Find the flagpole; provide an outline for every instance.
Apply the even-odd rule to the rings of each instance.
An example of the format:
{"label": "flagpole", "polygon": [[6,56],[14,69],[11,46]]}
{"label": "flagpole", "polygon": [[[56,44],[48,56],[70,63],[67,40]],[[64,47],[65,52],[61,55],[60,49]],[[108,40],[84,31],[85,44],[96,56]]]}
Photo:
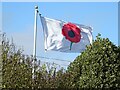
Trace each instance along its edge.
{"label": "flagpole", "polygon": [[38,6],[35,6],[35,15],[34,28],[34,40],[33,53],[33,66],[32,75],[33,73],[32,77],[34,80],[35,73],[34,75],[35,71],[35,67],[36,55],[36,47],[37,35],[37,18],[38,10]]}

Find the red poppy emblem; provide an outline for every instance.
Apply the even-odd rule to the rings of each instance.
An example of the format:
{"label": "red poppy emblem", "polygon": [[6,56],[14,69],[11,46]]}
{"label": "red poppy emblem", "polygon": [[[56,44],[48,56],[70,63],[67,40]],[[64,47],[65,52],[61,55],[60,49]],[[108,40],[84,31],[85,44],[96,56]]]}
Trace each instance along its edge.
{"label": "red poppy emblem", "polygon": [[70,41],[71,41],[70,48],[71,51],[72,43],[76,43],[80,42],[81,36],[80,32],[81,32],[80,28],[78,28],[75,24],[69,23],[66,24],[65,23],[62,29],[62,33],[64,37],[65,36],[66,39]]}
{"label": "red poppy emblem", "polygon": [[65,23],[62,29],[62,33],[65,37],[65,38],[74,43],[76,43],[80,41],[81,37],[80,32],[81,32],[80,28],[78,28],[75,24],[69,23],[66,24]]}

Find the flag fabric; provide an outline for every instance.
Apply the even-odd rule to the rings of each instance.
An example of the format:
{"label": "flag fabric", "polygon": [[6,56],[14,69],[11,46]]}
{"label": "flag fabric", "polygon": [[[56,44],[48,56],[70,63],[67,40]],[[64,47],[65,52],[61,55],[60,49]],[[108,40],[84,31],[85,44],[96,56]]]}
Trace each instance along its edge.
{"label": "flag fabric", "polygon": [[45,43],[44,42],[45,46],[45,50],[51,50],[63,52],[72,53],[79,53],[85,50],[86,49],[86,45],[88,45],[92,43],[92,29],[91,27],[79,24],[72,23],[70,22],[66,22],[61,20],[51,19],[46,17],[42,17],[41,15],[41,19],[43,27]]}

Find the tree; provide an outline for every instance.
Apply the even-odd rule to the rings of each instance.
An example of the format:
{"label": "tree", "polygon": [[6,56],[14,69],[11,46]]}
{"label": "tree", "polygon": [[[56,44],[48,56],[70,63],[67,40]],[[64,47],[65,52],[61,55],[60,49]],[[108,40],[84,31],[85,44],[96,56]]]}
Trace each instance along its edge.
{"label": "tree", "polygon": [[97,38],[91,45],[87,46],[87,49],[83,52],[82,52],[80,56],[79,56],[68,66],[68,70],[65,70],[62,68],[59,70],[56,69],[56,65],[54,63],[52,64],[46,63],[42,65],[40,65],[41,62],[37,63],[39,62],[35,61],[35,76],[33,80],[32,75],[32,65],[33,57],[24,55],[20,49],[16,50],[15,51],[15,47],[14,43],[12,46],[9,42],[6,41],[3,41],[2,46],[2,60],[3,64],[2,71],[2,87],[5,88],[16,88],[14,89],[21,88],[38,88],[42,89],[47,88],[92,88],[120,88],[120,46],[116,46],[107,38],[100,38],[100,35],[98,35]]}
{"label": "tree", "polygon": [[63,84],[64,86],[64,76],[63,69],[56,71],[56,68],[54,63],[51,65],[46,63],[42,65],[40,65],[40,61],[38,64],[36,60],[35,63],[34,70],[35,68],[34,78],[32,78],[32,72],[33,66],[32,64],[33,58],[29,56],[27,56],[23,54],[21,49],[16,50],[16,48],[14,44],[12,43],[11,45],[9,41],[5,41],[7,40],[5,38],[2,43],[2,65],[2,88],[11,88],[15,89],[24,88],[30,88],[30,89],[34,88],[38,89],[36,88],[55,88],[62,87]]}
{"label": "tree", "polygon": [[9,41],[5,41],[5,39],[2,43],[2,59],[3,63],[2,72],[2,87],[5,88],[30,88],[32,85],[32,81],[31,83],[32,79],[32,70],[30,61],[31,61],[30,57],[25,57],[22,53],[20,49],[15,51],[13,50],[15,47],[15,46],[10,44]]}
{"label": "tree", "polygon": [[88,48],[83,52],[82,52],[80,56],[79,56],[69,65],[68,70],[69,73],[72,73],[73,77],[72,82],[72,86],[73,84],[74,88],[120,88],[120,47],[115,46],[108,38],[102,38],[101,39],[100,34],[96,37],[98,38],[90,45],[86,47]]}

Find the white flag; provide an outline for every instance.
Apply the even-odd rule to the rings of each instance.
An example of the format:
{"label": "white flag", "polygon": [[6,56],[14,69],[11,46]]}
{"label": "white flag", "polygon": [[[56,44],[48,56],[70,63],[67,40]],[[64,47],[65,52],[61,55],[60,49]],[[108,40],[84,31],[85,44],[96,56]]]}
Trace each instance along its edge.
{"label": "white flag", "polygon": [[86,45],[90,45],[88,44],[92,43],[92,29],[91,27],[79,24],[69,23],[71,22],[66,22],[61,20],[57,20],[44,17],[41,17],[42,21],[43,28],[44,30],[45,46],[45,50],[52,50],[56,51],[72,53],[77,53],[75,52],[79,53],[85,50],[86,49]]}

